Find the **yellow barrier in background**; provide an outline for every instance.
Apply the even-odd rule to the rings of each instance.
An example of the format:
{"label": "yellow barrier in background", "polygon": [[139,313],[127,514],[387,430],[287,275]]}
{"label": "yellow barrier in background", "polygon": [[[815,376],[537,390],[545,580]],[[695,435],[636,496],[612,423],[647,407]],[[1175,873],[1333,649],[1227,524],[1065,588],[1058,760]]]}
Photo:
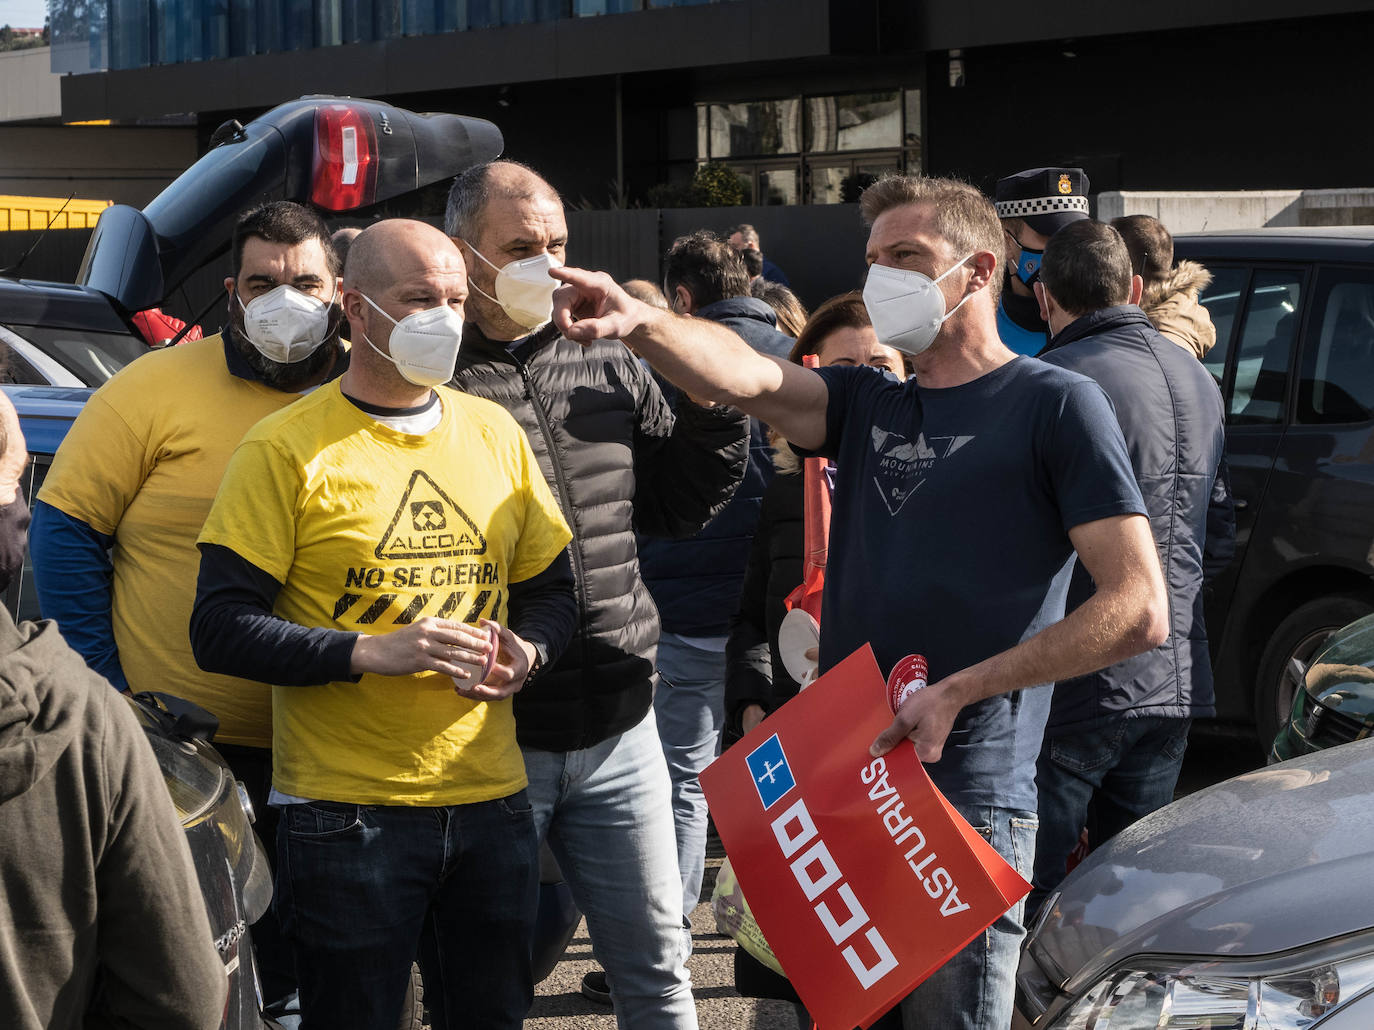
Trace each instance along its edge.
{"label": "yellow barrier in background", "polygon": [[0,231],[17,230],[42,230],[50,226],[55,229],[76,228],[94,228],[101,212],[113,203],[107,200],[90,200],[43,197],[30,197],[0,194]]}

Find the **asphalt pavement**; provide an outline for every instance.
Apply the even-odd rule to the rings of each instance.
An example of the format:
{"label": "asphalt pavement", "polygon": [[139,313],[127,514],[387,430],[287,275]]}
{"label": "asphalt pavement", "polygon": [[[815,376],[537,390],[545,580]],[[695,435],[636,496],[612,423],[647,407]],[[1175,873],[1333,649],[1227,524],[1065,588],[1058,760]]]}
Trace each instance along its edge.
{"label": "asphalt pavement", "polygon": [[[779,1001],[742,998],[733,988],[733,941],[717,932],[709,904],[703,900],[692,913],[694,948],[689,964],[699,1023],[702,1030],[797,1030],[797,1020],[792,1005]],[[527,1030],[615,1030],[616,1024],[611,1008],[588,1001],[579,993],[582,976],[596,967],[584,920],[562,960],[548,978],[536,988],[535,1002],[524,1024]],[[713,834],[710,841],[703,898],[708,898],[724,853]]]}

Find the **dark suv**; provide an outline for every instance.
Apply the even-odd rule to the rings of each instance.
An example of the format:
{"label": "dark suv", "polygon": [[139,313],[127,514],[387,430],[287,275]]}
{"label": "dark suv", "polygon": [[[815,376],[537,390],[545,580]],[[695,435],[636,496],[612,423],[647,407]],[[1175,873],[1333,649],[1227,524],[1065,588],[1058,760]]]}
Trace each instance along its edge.
{"label": "dark suv", "polygon": [[1202,298],[1217,328],[1217,343],[1203,360],[1222,388],[1227,416],[1227,444],[1237,523],[1236,558],[1210,591],[1208,621],[1216,677],[1219,720],[1252,723],[1266,746],[1290,711],[1298,670],[1333,630],[1374,611],[1374,298],[1374,228],[1370,227],[1271,229],[1178,236],[1175,257],[1202,261],[1215,277]]}

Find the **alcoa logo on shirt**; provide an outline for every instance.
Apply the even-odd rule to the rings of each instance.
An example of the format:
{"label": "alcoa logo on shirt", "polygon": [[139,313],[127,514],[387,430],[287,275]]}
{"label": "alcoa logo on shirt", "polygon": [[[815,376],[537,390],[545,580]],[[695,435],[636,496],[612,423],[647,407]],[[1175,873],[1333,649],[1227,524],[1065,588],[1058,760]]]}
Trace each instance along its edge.
{"label": "alcoa logo on shirt", "polygon": [[485,554],[487,543],[479,528],[462,510],[424,471],[416,469],[412,472],[408,485],[387,529],[374,552],[379,559],[406,559],[435,558]]}
{"label": "alcoa logo on shirt", "polygon": [[[472,623],[483,616],[500,622],[504,592],[497,588],[503,578],[497,561],[476,560],[487,554],[488,543],[478,526],[426,472],[413,470],[403,494],[374,552],[381,564],[346,568],[341,593],[334,602],[333,619],[359,625],[383,623],[406,625],[426,615]],[[487,587],[474,591],[470,603],[468,587]]]}

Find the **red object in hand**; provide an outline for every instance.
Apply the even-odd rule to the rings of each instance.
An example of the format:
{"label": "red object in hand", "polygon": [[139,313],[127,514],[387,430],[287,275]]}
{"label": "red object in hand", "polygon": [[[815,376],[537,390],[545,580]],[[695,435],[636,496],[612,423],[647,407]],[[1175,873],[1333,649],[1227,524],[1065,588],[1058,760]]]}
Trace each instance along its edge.
{"label": "red object in hand", "polygon": [[[186,325],[185,322],[158,309],[154,308],[135,313],[132,317],[132,321],[146,343],[152,347],[164,346],[177,336]],[[202,339],[202,329],[198,326],[192,326],[181,338],[182,342]]]}
{"label": "red object in hand", "polygon": [[[804,558],[802,583],[788,595],[784,602],[788,611],[800,607],[820,623],[825,568],[828,556],[828,540],[831,511],[831,498],[826,472],[827,459],[816,457],[806,459],[803,466],[804,528]],[[803,364],[810,369],[818,367],[818,358],[814,354],[803,357]]]}
{"label": "red object in hand", "polygon": [[933,785],[908,741],[876,760],[868,751],[872,739],[890,723],[884,680],[870,647],[864,646],[772,714],[701,773],[701,785],[744,897],[761,931],[813,1020],[824,1030],[867,1027],[1022,898],[1031,886],[967,823]]}
{"label": "red object in hand", "polygon": [[898,661],[894,666],[887,680],[889,706],[895,715],[904,701],[918,690],[923,689],[927,684],[928,667],[926,657],[913,653]]}

